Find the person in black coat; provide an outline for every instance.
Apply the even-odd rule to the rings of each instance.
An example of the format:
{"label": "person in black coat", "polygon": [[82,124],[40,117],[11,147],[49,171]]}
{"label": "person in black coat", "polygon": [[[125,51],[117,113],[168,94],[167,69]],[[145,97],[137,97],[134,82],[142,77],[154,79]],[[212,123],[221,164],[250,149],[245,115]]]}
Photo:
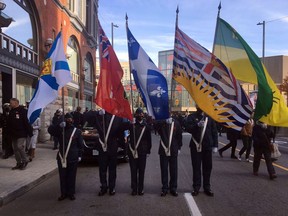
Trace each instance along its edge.
{"label": "person in black coat", "polygon": [[190,143],[190,149],[191,157],[193,172],[193,188],[192,195],[197,196],[201,187],[201,172],[203,176],[203,183],[204,193],[209,196],[215,196],[211,189],[210,179],[212,170],[212,151],[216,152],[218,147],[218,135],[217,126],[214,120],[204,114],[202,110],[196,106],[197,110],[195,113],[189,115],[185,121],[185,127],[186,131],[192,135]]}
{"label": "person in black coat", "polygon": [[253,141],[254,153],[253,170],[253,174],[258,177],[258,172],[262,155],[264,156],[265,161],[269,175],[270,179],[272,180],[276,178],[275,170],[272,163],[271,156],[271,140],[273,136],[273,132],[271,127],[269,127],[264,123],[256,120],[256,124],[254,126],[252,135]]}
{"label": "person in black coat", "polygon": [[7,159],[8,158],[14,154],[12,145],[12,141],[11,137],[8,133],[8,127],[7,129],[8,123],[8,118],[10,110],[10,106],[9,103],[5,103],[3,106],[3,113],[1,116],[1,120],[0,120],[2,131],[2,147],[4,154],[2,157],[3,159]]}
{"label": "person in black coat", "polygon": [[223,152],[231,147],[231,156],[229,156],[233,159],[238,159],[235,154],[235,152],[237,145],[237,141],[241,136],[241,132],[231,128],[228,128],[227,131],[227,138],[230,142],[223,147],[218,151],[220,156],[223,157]]}
{"label": "person in black coat", "polygon": [[[51,135],[57,137],[59,141],[59,150],[57,154],[57,162],[59,173],[60,181],[61,195],[57,200],[61,201],[68,197],[72,200],[75,200],[75,190],[76,178],[78,162],[81,161],[81,158],[83,150],[83,139],[81,134],[81,130],[77,129],[73,124],[73,118],[71,114],[67,113],[65,116],[65,122],[62,122],[58,125],[53,125],[49,126],[48,131]],[[64,143],[63,140],[63,135],[64,137]]]}
{"label": "person in black coat", "polygon": [[[99,142],[97,142],[97,149],[99,152],[99,156],[98,160],[99,164],[99,172],[101,187],[100,185],[101,190],[97,195],[102,196],[107,193],[109,188],[109,195],[115,195],[116,178],[117,170],[117,159],[118,143],[118,139],[123,139],[124,131],[122,125],[123,119],[107,112],[105,114],[105,110],[101,110],[97,112],[96,117],[95,125],[97,130],[99,134]],[[107,182],[107,170],[109,176]]]}
{"label": "person in black coat", "polygon": [[140,195],[144,195],[144,179],[147,155],[150,154],[152,144],[151,134],[151,130],[149,126],[144,118],[144,114],[142,109],[138,108],[135,113],[136,120],[135,124],[131,124],[129,129],[130,133],[130,140],[128,150],[129,161],[131,174],[131,182],[132,194],[133,196],[137,194]]}
{"label": "person in black coat", "polygon": [[18,169],[22,170],[25,169],[28,163],[28,159],[25,151],[26,145],[26,140],[28,136],[31,137],[33,136],[33,129],[29,123],[27,116],[27,109],[21,106],[19,106],[19,100],[15,98],[11,98],[10,101],[11,110],[10,110],[7,123],[7,127],[8,133],[12,140],[12,144],[15,156],[17,162],[16,166],[12,168],[13,170]]}
{"label": "person in black coat", "polygon": [[[155,123],[155,127],[157,131],[160,136],[160,143],[158,153],[160,157],[161,180],[162,184],[162,189],[161,196],[166,196],[169,190],[173,196],[178,196],[177,190],[178,172],[178,153],[182,146],[182,129],[180,124],[177,119],[170,118],[165,121],[159,121]],[[170,172],[170,181],[168,186],[168,167]]]}

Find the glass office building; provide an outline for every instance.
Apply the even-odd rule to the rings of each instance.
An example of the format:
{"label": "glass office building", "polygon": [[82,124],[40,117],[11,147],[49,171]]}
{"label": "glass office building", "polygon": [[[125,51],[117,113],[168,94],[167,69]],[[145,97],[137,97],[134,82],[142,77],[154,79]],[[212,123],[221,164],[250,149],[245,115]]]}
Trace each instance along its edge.
{"label": "glass office building", "polygon": [[173,79],[172,80],[173,60],[173,50],[168,50],[166,51],[160,51],[158,54],[158,66],[163,75],[166,77],[168,86],[169,94],[169,101],[170,107],[172,112],[181,112],[192,111],[196,110],[195,107],[195,103],[193,99],[191,97],[188,92],[182,85],[178,83]]}

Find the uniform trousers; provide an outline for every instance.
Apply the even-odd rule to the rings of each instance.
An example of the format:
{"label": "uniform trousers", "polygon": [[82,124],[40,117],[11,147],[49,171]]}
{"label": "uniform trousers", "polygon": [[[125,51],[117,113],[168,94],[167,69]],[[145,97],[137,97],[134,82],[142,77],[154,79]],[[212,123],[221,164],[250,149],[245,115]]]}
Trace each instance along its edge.
{"label": "uniform trousers", "polygon": [[210,179],[212,168],[212,151],[210,150],[202,150],[202,152],[197,152],[196,147],[190,147],[191,159],[192,163],[193,175],[193,188],[195,191],[199,191],[201,187],[201,175],[203,175],[203,185],[204,191],[210,191],[211,189]]}
{"label": "uniform trousers", "polygon": [[76,178],[78,162],[67,162],[67,167],[65,168],[62,167],[61,159],[60,161],[58,158],[57,162],[60,180],[60,183],[61,195],[66,196],[70,196],[75,194],[75,190]]}
{"label": "uniform trousers", "polygon": [[[162,190],[163,192],[167,192],[170,188],[170,191],[176,191],[177,189],[178,168],[178,156],[172,156],[160,155],[160,164],[161,172]],[[168,184],[168,169],[169,167],[170,176],[169,187]]]}
{"label": "uniform trousers", "polygon": [[[101,190],[107,190],[109,186],[109,190],[112,191],[115,189],[116,182],[116,178],[117,158],[117,154],[110,154],[107,152],[100,152],[99,155],[99,161],[98,159],[99,165],[99,174],[101,186]],[[108,185],[107,182],[107,169],[108,171]]]}
{"label": "uniform trousers", "polygon": [[142,154],[137,156],[139,157],[135,159],[132,155],[129,157],[129,161],[131,174],[131,186],[132,190],[136,192],[138,191],[139,193],[143,191],[144,187],[144,179],[146,164],[146,160],[147,156],[144,154],[143,156]]}

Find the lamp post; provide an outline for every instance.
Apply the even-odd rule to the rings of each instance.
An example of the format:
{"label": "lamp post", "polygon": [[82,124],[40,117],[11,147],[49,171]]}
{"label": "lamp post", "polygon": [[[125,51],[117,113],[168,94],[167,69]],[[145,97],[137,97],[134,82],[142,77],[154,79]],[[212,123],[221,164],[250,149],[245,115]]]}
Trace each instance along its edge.
{"label": "lamp post", "polygon": [[262,52],[262,61],[263,65],[265,61],[264,62],[265,56],[265,21],[261,22],[260,22],[256,25],[262,25],[263,27],[263,37]]}
{"label": "lamp post", "polygon": [[114,38],[113,32],[114,26],[116,28],[120,27],[119,26],[115,24],[114,25],[112,21],[111,26],[111,34],[112,48],[113,46],[113,38],[114,40],[113,36]]}

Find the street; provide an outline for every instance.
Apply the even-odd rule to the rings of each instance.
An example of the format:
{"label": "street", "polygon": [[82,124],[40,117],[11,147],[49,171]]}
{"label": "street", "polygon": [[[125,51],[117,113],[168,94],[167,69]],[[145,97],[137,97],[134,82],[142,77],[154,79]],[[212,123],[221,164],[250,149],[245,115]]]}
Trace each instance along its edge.
{"label": "street", "polygon": [[[149,155],[147,162],[145,181],[145,192],[144,196],[131,196],[130,183],[130,172],[128,163],[119,163],[117,171],[116,195],[112,196],[106,195],[102,197],[97,196],[100,188],[98,172],[98,166],[92,163],[81,164],[78,169],[76,188],[76,201],[65,200],[60,202],[56,200],[60,193],[58,175],[55,175],[25,194],[0,209],[0,215],[10,216],[19,215],[23,216],[54,215],[75,215],[79,216],[96,215],[141,215],[164,215],[168,216],[173,215],[197,215],[197,205],[199,209],[198,215],[219,215],[223,216],[252,215],[287,215],[288,185],[287,176],[288,166],[288,145],[286,140],[276,138],[282,155],[276,163],[275,167],[278,178],[272,181],[269,179],[265,163],[261,161],[259,176],[252,175],[252,163],[230,158],[230,149],[224,152],[222,159],[217,152],[213,156],[212,189],[215,194],[214,197],[209,197],[204,194],[202,189],[197,197],[192,197],[190,193],[192,189],[192,169],[189,148],[190,135],[183,132],[183,146],[180,153],[178,161],[178,197],[174,197],[168,194],[166,197],[160,197],[161,185],[159,159],[158,153],[159,137],[153,134],[153,146],[151,155]],[[219,139],[219,148],[228,142],[224,133]],[[239,139],[237,149],[239,150],[242,146],[242,142]],[[249,158],[253,161],[253,156]],[[189,207],[194,206],[191,210]],[[191,202],[195,202],[195,206]]]}

